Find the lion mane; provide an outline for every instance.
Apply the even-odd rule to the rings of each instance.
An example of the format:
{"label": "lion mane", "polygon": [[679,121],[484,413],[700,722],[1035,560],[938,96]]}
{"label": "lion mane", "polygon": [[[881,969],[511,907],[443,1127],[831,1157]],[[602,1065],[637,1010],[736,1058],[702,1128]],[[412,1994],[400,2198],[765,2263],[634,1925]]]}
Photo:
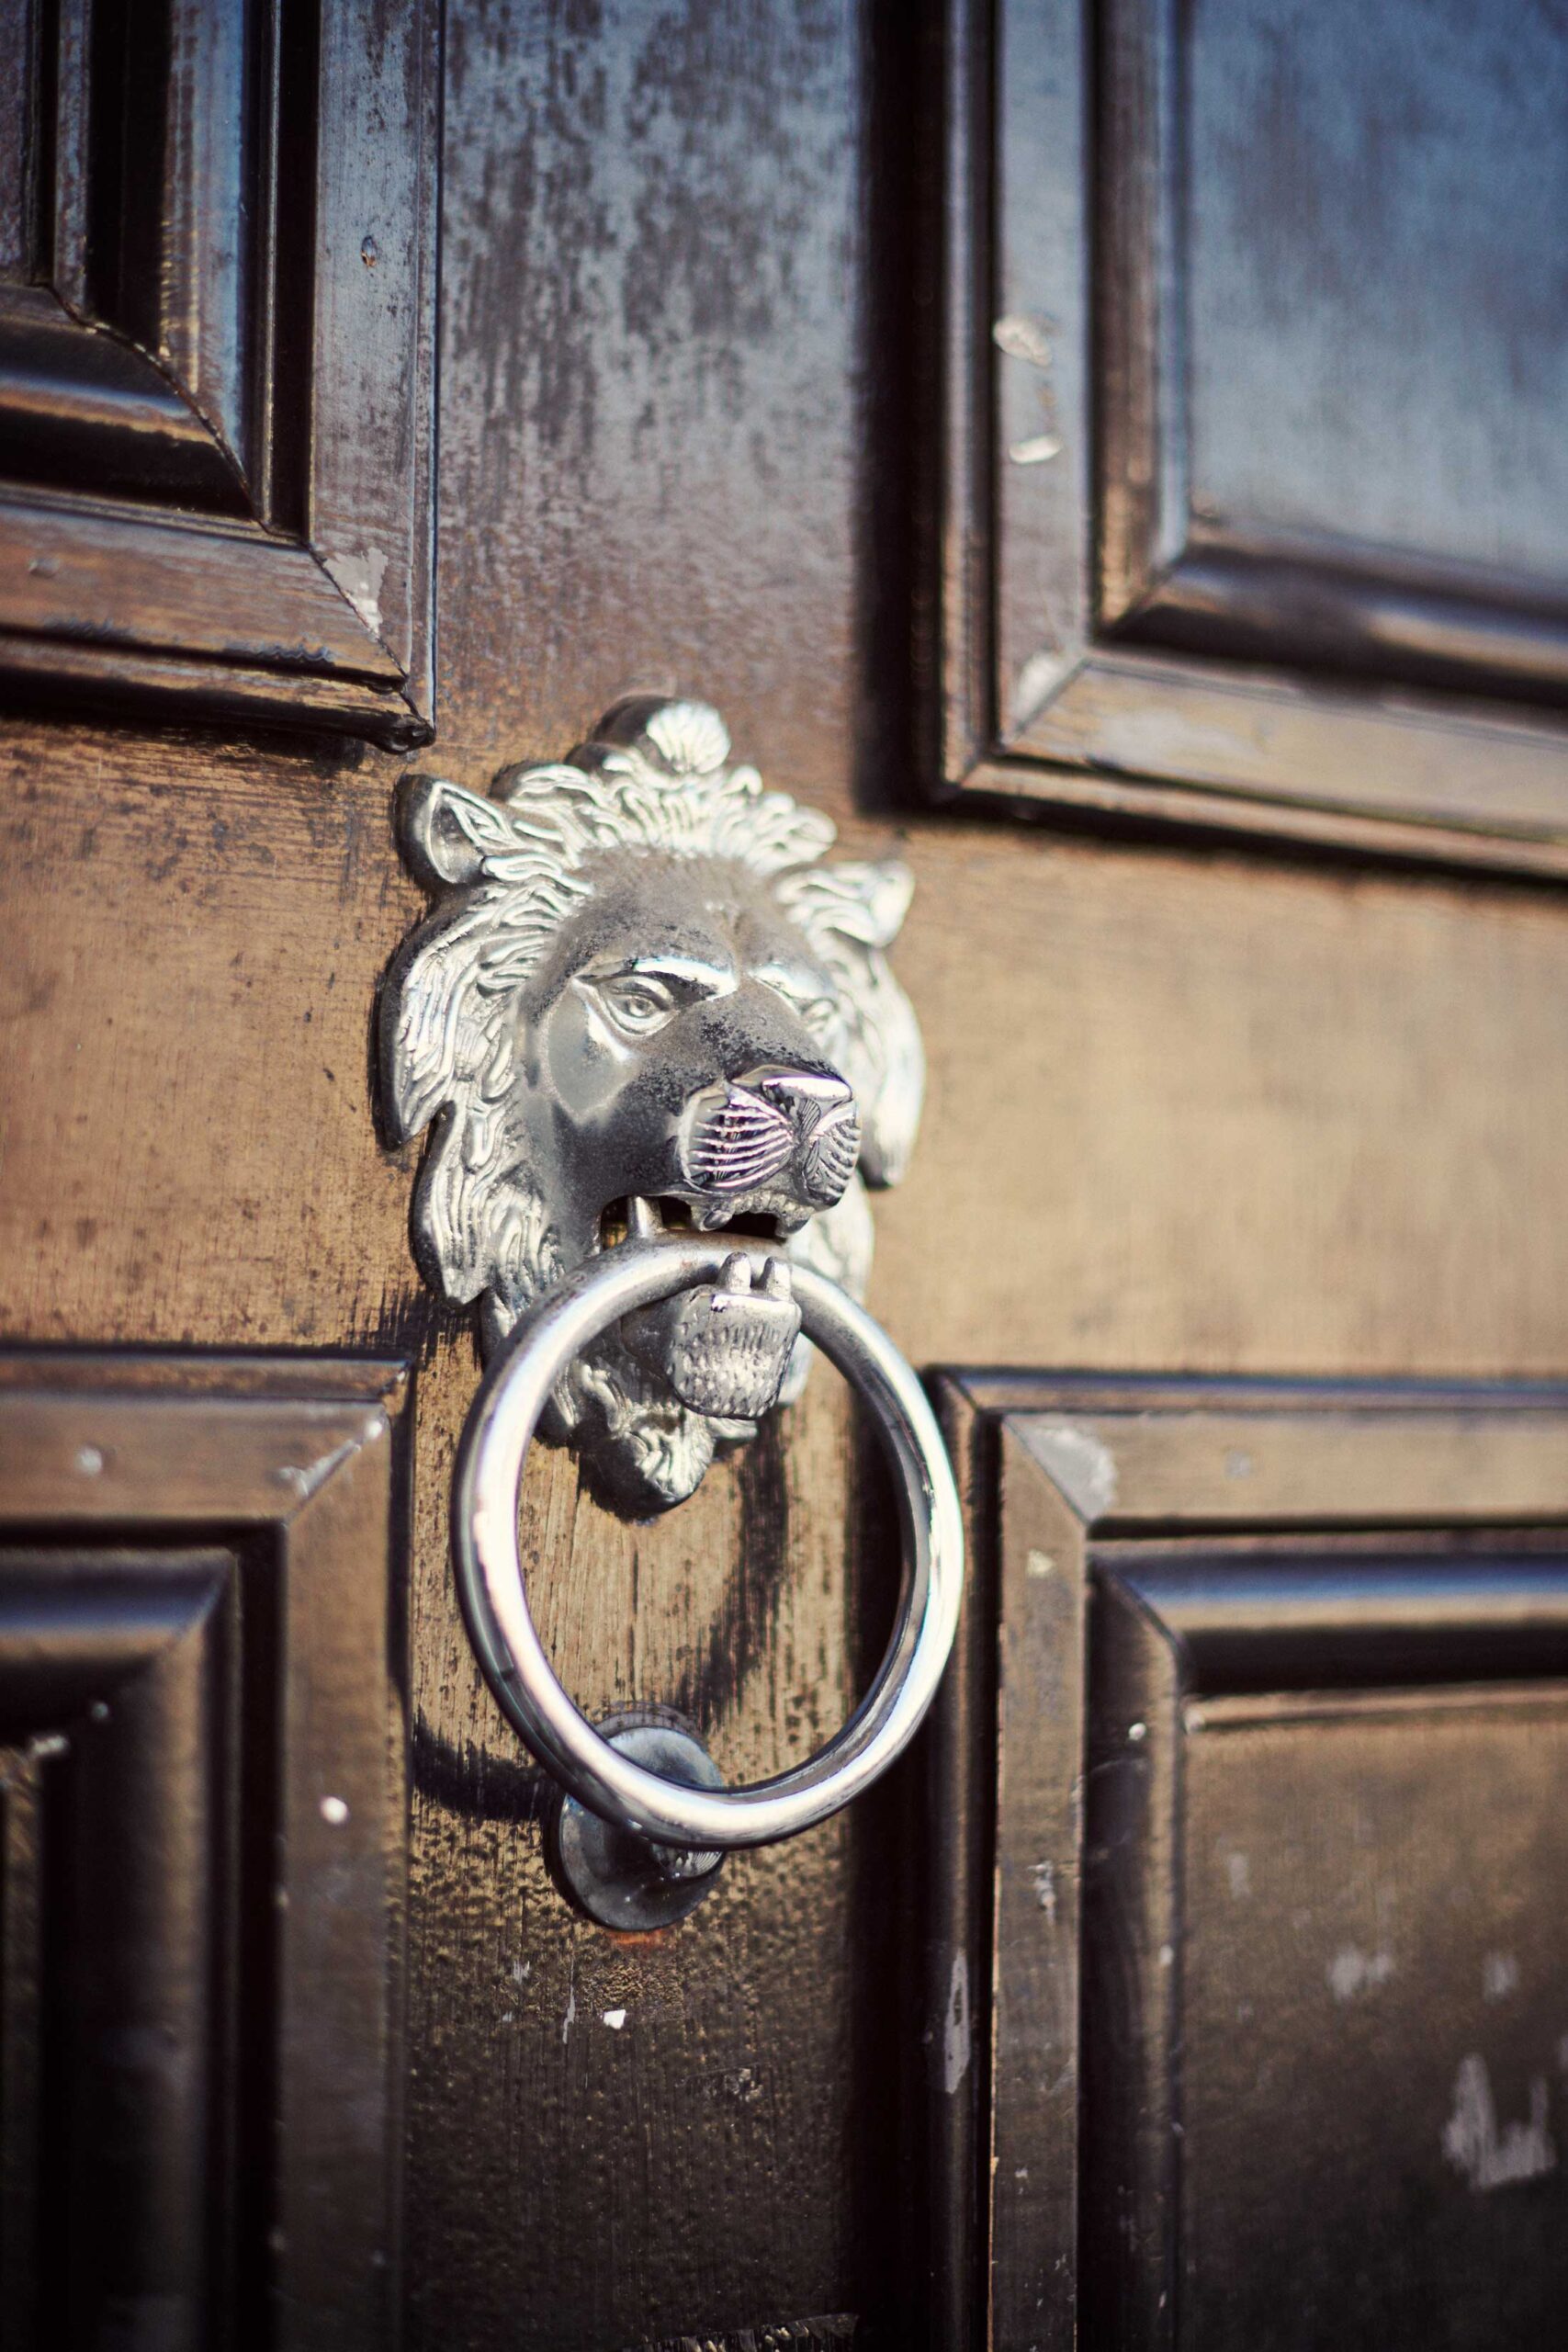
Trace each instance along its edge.
{"label": "lion mane", "polygon": [[[914,1012],[884,959],[909,905],[911,879],[901,863],[822,863],[836,836],[830,820],[765,786],[754,766],[731,763],[729,738],[718,713],[697,702],[624,704],[568,762],[504,769],[487,798],[427,775],[407,780],[400,825],[407,861],[437,902],[396,956],[382,1000],[380,1046],[386,1117],[398,1142],[430,1132],[411,1220],[416,1256],[427,1282],[455,1305],[479,1299],[486,1351],[567,1271],[557,1217],[534,1170],[517,1159],[505,1112],[516,1082],[526,984],[561,933],[595,896],[595,866],[625,851],[733,862],[764,881],[834,984],[836,1034],[824,1050],[853,1088],[863,1114],[860,1168],[837,1206],[812,1218],[785,1248],[863,1296],[873,1236],[864,1187],[898,1182],[914,1141],[923,1091],[923,1056]],[[713,1428],[681,1404],[610,1335],[558,1384],[551,1436],[564,1437],[596,1411],[609,1437],[633,1453],[636,1477],[660,1503],[680,1499],[698,1483],[714,1449]],[[783,1402],[798,1394],[810,1352],[802,1346]]]}

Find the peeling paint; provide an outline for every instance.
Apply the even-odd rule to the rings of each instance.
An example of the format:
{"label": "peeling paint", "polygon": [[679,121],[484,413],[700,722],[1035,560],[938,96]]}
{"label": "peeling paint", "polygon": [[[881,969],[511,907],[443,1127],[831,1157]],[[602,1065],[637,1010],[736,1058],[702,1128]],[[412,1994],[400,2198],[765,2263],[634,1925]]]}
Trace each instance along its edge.
{"label": "peeling paint", "polygon": [[1060,437],[1053,434],[1042,434],[1012,443],[1009,449],[1010,460],[1016,465],[1026,466],[1047,462],[1059,455],[1064,446]]}
{"label": "peeling paint", "polygon": [[1027,1437],[1031,1448],[1081,1516],[1091,1522],[1107,1513],[1115,1501],[1118,1483],[1114,1459],[1109,1448],[1088,1430],[1066,1423],[1032,1425]]}
{"label": "peeling paint", "polygon": [[942,2089],[949,2098],[955,2093],[969,2067],[972,2054],[972,2023],[967,1956],[961,1952],[953,1957],[949,1994],[943,2018],[942,2048]]}
{"label": "peeling paint", "polygon": [[1010,724],[1020,731],[1026,728],[1048,704],[1074,666],[1074,658],[1061,651],[1047,619],[1044,631],[1050,641],[1020,664],[1013,684],[1010,715]]}
{"label": "peeling paint", "polygon": [[1484,2059],[1477,2052],[1462,2059],[1456,2077],[1454,2112],[1443,2128],[1441,2145],[1445,2157],[1466,2177],[1477,2194],[1540,2177],[1556,2169],[1558,2157],[1548,2126],[1548,2090],[1544,2076],[1532,2077],[1529,2088],[1529,2119],[1498,2127],[1495,2100]]}
{"label": "peeling paint", "polygon": [[383,624],[378,592],[387,568],[387,555],[372,546],[361,555],[347,552],[324,555],[324,569],[372,634],[379,635]]}
{"label": "peeling paint", "polygon": [[608,2009],[603,2013],[603,2022],[610,2030],[618,2031],[625,2026],[627,2013],[624,2007]]}
{"label": "peeling paint", "polygon": [[1385,1948],[1368,1954],[1353,1945],[1347,1945],[1335,1954],[1327,1965],[1326,1978],[1336,2001],[1346,2003],[1387,1983],[1394,1973],[1394,1962],[1392,1955]]}
{"label": "peeling paint", "polygon": [[1009,356],[1023,359],[1039,368],[1049,368],[1052,363],[1052,350],[1047,331],[1048,322],[1043,318],[1022,313],[1007,313],[997,319],[992,331],[993,341],[998,347]]}
{"label": "peeling paint", "polygon": [[1037,1905],[1049,1924],[1055,1924],[1056,1911],[1054,1864],[1048,1858],[1030,1866],[1030,1876],[1033,1885]]}
{"label": "peeling paint", "polygon": [[1517,1989],[1519,1983],[1519,1964],[1512,1953],[1492,1951],[1483,1955],[1482,1972],[1483,1998],[1489,2003],[1494,2003],[1506,1998]]}

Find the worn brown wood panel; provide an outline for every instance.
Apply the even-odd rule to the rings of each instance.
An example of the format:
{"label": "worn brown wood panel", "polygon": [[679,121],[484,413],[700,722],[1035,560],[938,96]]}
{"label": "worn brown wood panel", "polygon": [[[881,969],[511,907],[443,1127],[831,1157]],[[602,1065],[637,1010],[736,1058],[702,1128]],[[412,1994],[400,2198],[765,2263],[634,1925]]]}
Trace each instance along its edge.
{"label": "worn brown wood panel", "polygon": [[[1529,1692],[1458,1692],[1438,1704],[1320,1703],[1298,1721],[1225,1723],[1223,1705],[1185,1742],[1182,1855],[1187,1925],[1182,2033],[1184,2197],[1179,2343],[1195,2347],[1309,2347],[1425,2339],[1463,2347],[1549,2335],[1563,2294],[1561,1888],[1565,1864],[1560,1795],[1568,1742],[1560,1686]],[[1311,2227],[1281,2228],[1285,2208],[1309,2203]]]}
{"label": "worn brown wood panel", "polygon": [[[914,2063],[888,2010],[908,1967],[887,1905],[897,1801],[736,1866],[710,1905],[665,1945],[620,1947],[575,1922],[546,1886],[529,1819],[535,1786],[480,1687],[452,1597],[444,1521],[454,1442],[477,1376],[469,1336],[423,1296],[407,1247],[414,1155],[380,1148],[369,1104],[370,1012],[378,975],[420,904],[392,850],[390,756],[274,739],[44,726],[12,716],[0,746],[0,1002],[9,1054],[0,1100],[0,1317],[17,1337],[407,1351],[421,1356],[411,1596],[416,1790],[412,1837],[409,2327],[414,2344],[612,2348],[647,2333],[751,2326],[888,2298],[891,2086]],[[922,814],[896,829],[919,886],[897,957],[931,1053],[928,1121],[908,1184],[880,1198],[874,1306],[914,1360],[1464,1374],[1568,1370],[1568,1237],[1551,1216],[1568,1120],[1568,915],[1552,893],[1103,843]],[[422,763],[480,786],[503,757],[562,752],[621,692],[677,684],[713,697],[768,777],[833,810],[852,847],[888,848],[908,782],[891,758],[878,577],[887,493],[867,268],[877,201],[863,34],[847,5],[664,10],[620,0],[599,16],[535,6],[449,9],[445,232],[440,741]],[[772,1436],[654,1532],[607,1521],[558,1455],[534,1464],[525,1504],[557,1664],[581,1699],[687,1698],[735,1772],[799,1755],[837,1719],[885,1594],[873,1498],[830,1382]]]}
{"label": "worn brown wood panel", "polygon": [[[903,830],[919,884],[898,964],[921,1017],[932,1065],[928,1122],[907,1183],[879,1199],[874,1301],[914,1358],[1292,1370],[1550,1371],[1562,1365],[1568,1234],[1529,1206],[1551,1193],[1568,1120],[1568,1069],[1559,1009],[1568,979],[1568,927],[1552,896],[1094,846],[929,820]],[[12,724],[6,736],[4,1009],[10,1040],[0,1217],[8,1327],[19,1336],[257,1343],[377,1338],[424,1321],[404,1231],[414,1155],[378,1148],[368,1103],[368,1019],[378,975],[419,901],[394,862],[388,809],[390,761]],[[767,751],[769,712],[758,707],[740,734]],[[886,842],[884,829],[852,824],[849,840]],[[1005,1031],[1005,1065],[983,1049]]]}

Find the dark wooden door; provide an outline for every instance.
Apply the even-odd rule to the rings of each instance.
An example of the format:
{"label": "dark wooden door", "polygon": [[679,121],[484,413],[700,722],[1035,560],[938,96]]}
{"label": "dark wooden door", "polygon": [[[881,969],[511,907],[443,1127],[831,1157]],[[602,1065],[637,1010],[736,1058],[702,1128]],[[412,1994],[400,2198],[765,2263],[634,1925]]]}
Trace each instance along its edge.
{"label": "dark wooden door", "polygon": [[[1562,2310],[1568,2113],[1559,1905],[1568,1672],[1568,1244],[1557,1205],[1568,1113],[1566,29],[1553,7],[1327,0],[510,5],[26,0],[0,23],[0,669],[6,681],[0,925],[0,2244],[8,2343],[626,2351],[648,2346],[1473,2346],[1548,2340]],[[871,1306],[942,1397],[971,1526],[972,1595],[944,1703],[913,1756],[847,1816],[741,1860],[680,1928],[623,1939],[566,1906],[541,1854],[542,1779],[487,1694],[454,1598],[446,1500],[478,1364],[471,1323],[424,1288],[409,1241],[418,1146],[390,1143],[372,1070],[377,990],[423,902],[394,841],[393,788],[412,766],[484,792],[506,762],[562,757],[622,695],[684,692],[723,710],[739,754],[917,880],[895,962],[925,1031],[930,1102],[908,1178],[879,1201]],[[824,1379],[655,1526],[604,1509],[562,1449],[533,1459],[523,1510],[551,1654],[589,1713],[657,1700],[694,1717],[731,1780],[759,1778],[822,1743],[875,1661],[897,1576],[882,1472],[842,1389]]]}

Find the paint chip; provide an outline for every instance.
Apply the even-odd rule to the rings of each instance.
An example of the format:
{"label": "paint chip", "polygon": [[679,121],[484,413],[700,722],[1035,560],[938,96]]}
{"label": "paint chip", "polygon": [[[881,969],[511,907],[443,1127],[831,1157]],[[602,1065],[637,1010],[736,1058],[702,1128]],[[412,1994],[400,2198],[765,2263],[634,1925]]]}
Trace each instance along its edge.
{"label": "paint chip", "polygon": [[1011,462],[1021,467],[1047,462],[1060,454],[1064,445],[1059,436],[1048,433],[1015,442],[1010,446],[1009,456]]}
{"label": "paint chip", "polygon": [[1368,1954],[1353,1945],[1347,1945],[1333,1956],[1325,1973],[1335,2000],[1342,2003],[1351,2001],[1363,1992],[1382,1986],[1394,1974],[1394,1963],[1392,1954],[1384,1949]]}
{"label": "paint chip", "polygon": [[1445,2158],[1467,2177],[1472,2189],[1479,2193],[1540,2177],[1557,2168],[1557,2151],[1548,2128],[1548,2089],[1544,2076],[1533,2077],[1529,2085],[1529,2120],[1509,2122],[1499,2129],[1494,2096],[1484,2059],[1477,2052],[1463,2057],[1456,2076],[1454,2111],[1442,2129],[1441,2144]]}
{"label": "paint chip", "polygon": [[962,1951],[953,1956],[949,1994],[942,2022],[942,2090],[948,2097],[953,2096],[968,2069],[972,2053],[972,2030],[967,1959]]}
{"label": "paint chip", "polygon": [[1021,313],[1008,313],[996,320],[992,332],[993,340],[997,346],[1009,356],[1023,359],[1039,368],[1048,368],[1052,362],[1052,350],[1045,320]]}
{"label": "paint chip", "polygon": [[618,2031],[624,2027],[627,2013],[624,2007],[606,2010],[603,2015],[603,2021],[606,2027],[612,2030]]}
{"label": "paint chip", "polygon": [[370,547],[361,555],[345,552],[329,554],[322,558],[326,571],[371,634],[378,634],[383,624],[378,594],[388,563],[385,552]]}
{"label": "paint chip", "polygon": [[321,1799],[319,1807],[321,1817],[330,1826],[342,1826],[350,1819],[350,1809],[346,1802],[337,1795],[326,1795]]}
{"label": "paint chip", "polygon": [[1078,1513],[1090,1523],[1105,1516],[1115,1503],[1118,1484],[1115,1460],[1110,1449],[1091,1429],[1064,1421],[1043,1423],[1032,1419],[1024,1423],[1025,1442]]}
{"label": "paint chip", "polygon": [[1517,1989],[1519,1983],[1519,1969],[1517,1960],[1510,1953],[1491,1951],[1483,1956],[1482,1986],[1483,2000],[1494,2003],[1506,1998]]}

